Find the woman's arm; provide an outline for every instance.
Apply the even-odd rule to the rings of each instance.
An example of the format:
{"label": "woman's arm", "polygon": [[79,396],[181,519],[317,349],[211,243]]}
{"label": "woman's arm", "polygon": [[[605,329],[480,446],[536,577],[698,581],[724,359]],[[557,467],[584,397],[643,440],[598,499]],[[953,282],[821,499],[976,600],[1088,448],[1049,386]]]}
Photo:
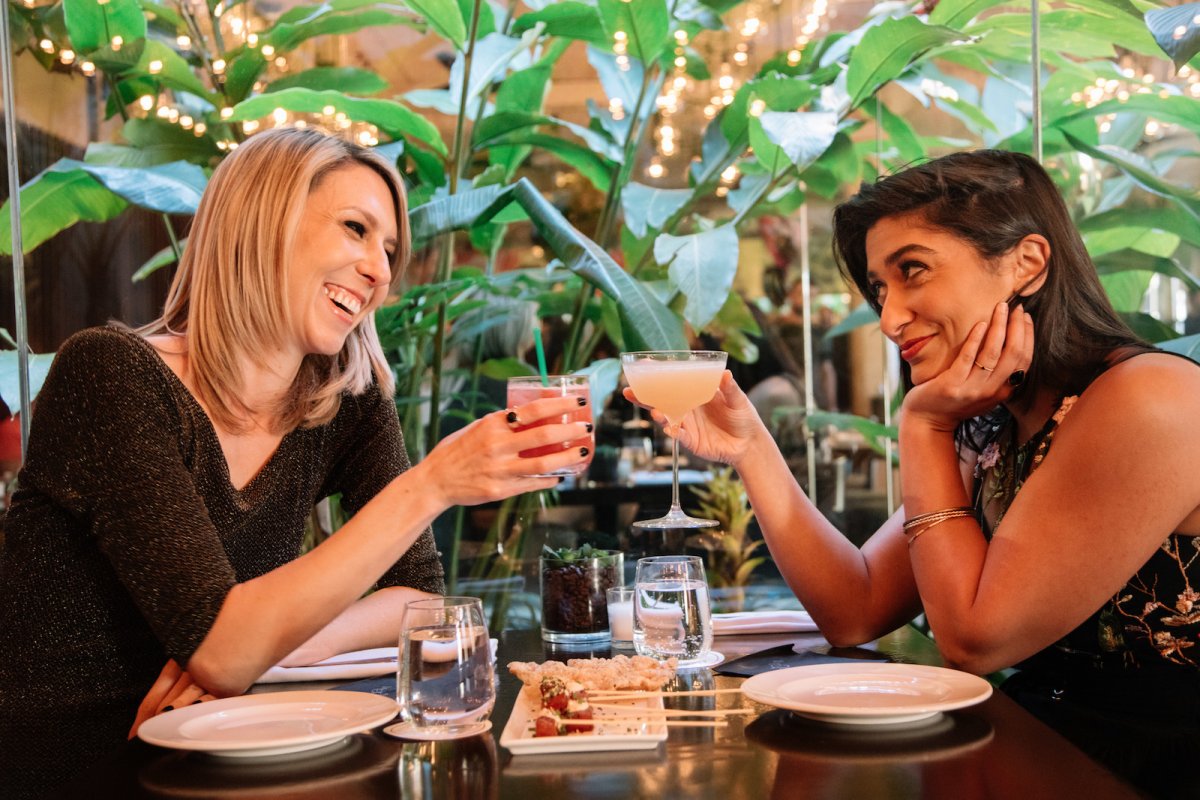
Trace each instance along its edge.
{"label": "woman's arm", "polygon": [[[1186,519],[1195,520],[1200,502],[1200,432],[1182,422],[1200,415],[1200,369],[1170,356],[1145,355],[1110,368],[1082,395],[1058,429],[1049,455],[1024,484],[989,544],[973,519],[948,520],[913,542],[909,553],[929,621],[947,663],[982,674],[1009,666],[1058,640],[1108,601]],[[986,336],[972,336],[955,367],[909,394],[901,415],[902,488],[906,507],[912,515],[970,504],[959,477],[949,421],[962,410],[938,418],[931,410],[953,408],[972,392],[946,390],[984,377],[970,368],[976,356],[990,364],[996,352],[1009,354],[1032,347],[1032,325],[1023,313],[1009,321],[995,316]],[[1003,377],[1016,363],[1002,360],[995,372]]]}
{"label": "woman's arm", "polygon": [[[531,473],[546,472],[578,462],[582,455],[574,450],[537,458],[520,458],[518,452],[581,437],[583,423],[552,424],[515,432],[506,424],[503,410],[488,415],[442,441],[423,461],[395,478],[335,534],[309,553],[264,575],[235,585],[229,592],[212,627],[185,667],[197,681],[218,696],[243,692],[264,670],[301,646],[361,597],[445,509],[458,505],[472,505],[556,485],[556,479],[524,477]],[[559,417],[576,406],[575,397],[542,399],[519,408],[523,422]]]}
{"label": "woman's arm", "polygon": [[420,590],[398,586],[380,589],[355,602],[314,635],[280,661],[281,666],[306,666],[345,652],[378,647],[395,646],[399,640],[400,622],[408,602],[438,596]]}
{"label": "woman's arm", "polygon": [[[831,643],[838,645],[859,645],[899,626],[919,612],[917,594],[900,530],[899,516],[891,518],[860,550],[823,516],[799,486],[762,420],[727,370],[715,398],[686,417],[682,425],[667,427],[668,434],[678,436],[681,444],[702,457],[732,464],[742,479],[770,551],[782,575]],[[636,402],[636,397],[627,389],[626,396]],[[655,419],[662,423],[662,416],[653,411]]]}

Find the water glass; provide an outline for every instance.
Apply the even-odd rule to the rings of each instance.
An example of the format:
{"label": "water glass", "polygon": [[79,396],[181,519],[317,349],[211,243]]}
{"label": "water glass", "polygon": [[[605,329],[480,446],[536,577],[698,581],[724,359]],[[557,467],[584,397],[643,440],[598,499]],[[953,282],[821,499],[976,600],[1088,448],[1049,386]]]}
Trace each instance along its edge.
{"label": "water glass", "polygon": [[468,597],[438,597],[408,603],[403,616],[397,682],[397,699],[403,719],[416,738],[457,738],[489,730],[488,720],[495,701],[495,683],[489,636],[480,599]]}
{"label": "water glass", "polygon": [[[592,422],[589,379],[587,375],[548,375],[544,380],[539,376],[522,376],[509,378],[507,384],[507,405],[510,409],[542,398],[565,396],[583,397],[588,400],[587,405],[579,407],[558,418],[545,419],[531,425],[518,427],[517,431],[554,423]],[[558,443],[519,452],[521,458],[532,458],[560,453],[566,449],[587,447],[588,455],[584,460],[570,466],[549,472],[531,475],[537,477],[580,475],[590,464],[595,451],[594,435],[588,434],[563,445]]]}
{"label": "water glass", "polygon": [[639,559],[636,570],[633,627],[633,645],[638,654],[660,659],[677,658],[680,666],[691,666],[701,663],[711,650],[713,637],[710,599],[703,563],[698,556],[656,556]]}
{"label": "water glass", "polygon": [[614,647],[632,648],[634,588],[630,587],[612,587],[607,590],[607,611],[612,643]]}

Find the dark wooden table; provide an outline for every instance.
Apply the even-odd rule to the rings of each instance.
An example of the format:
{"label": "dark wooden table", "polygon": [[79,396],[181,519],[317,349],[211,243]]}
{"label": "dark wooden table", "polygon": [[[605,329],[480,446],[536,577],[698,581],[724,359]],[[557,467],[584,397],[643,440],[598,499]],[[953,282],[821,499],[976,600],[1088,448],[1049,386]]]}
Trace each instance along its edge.
{"label": "dark wooden table", "polygon": [[[119,756],[88,775],[63,796],[202,798],[513,798],[517,800],[549,800],[553,798],[708,798],[757,800],[786,797],[955,800],[1087,797],[1091,800],[1138,797],[1136,792],[999,692],[980,705],[947,713],[929,725],[903,729],[846,730],[810,723],[764,705],[760,716],[734,718],[727,728],[675,728],[656,750],[514,757],[496,744],[521,686],[503,667],[504,663],[564,656],[546,651],[537,631],[508,631],[501,636],[499,689],[492,734],[454,742],[424,743],[397,741],[378,732],[356,735],[343,745],[277,759],[240,763],[131,743]],[[718,637],[715,647],[730,658],[795,641],[815,653],[936,664],[938,655],[929,641],[908,627],[877,640],[869,650],[831,651],[820,635],[789,635]],[[697,669],[686,682],[714,689],[736,686],[743,680]],[[731,707],[745,701],[737,694],[718,695],[716,707]],[[383,694],[394,690],[394,681],[383,677],[372,687]],[[330,688],[312,684],[292,684],[268,689]]]}

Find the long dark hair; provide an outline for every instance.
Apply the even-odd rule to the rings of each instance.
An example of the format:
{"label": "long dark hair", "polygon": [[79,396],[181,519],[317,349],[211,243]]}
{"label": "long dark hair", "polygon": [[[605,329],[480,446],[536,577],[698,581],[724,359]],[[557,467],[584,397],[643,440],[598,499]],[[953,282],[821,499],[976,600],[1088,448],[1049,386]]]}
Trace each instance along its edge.
{"label": "long dark hair", "polygon": [[881,308],[867,285],[866,233],[883,218],[917,211],[928,224],[944,229],[968,243],[986,260],[1004,255],[1030,234],[1044,235],[1051,247],[1044,285],[1022,301],[1035,325],[1035,351],[1026,379],[1011,401],[1018,404],[1031,402],[1034,388],[1049,387],[1064,395],[1077,394],[1103,369],[1109,356],[1117,348],[1153,349],[1131,331],[1113,308],[1065,204],[1049,175],[1035,160],[1024,154],[994,150],[982,150],[950,154],[861,186],[859,192],[836,208],[833,215],[833,255],[843,276],[854,283],[878,313]]}

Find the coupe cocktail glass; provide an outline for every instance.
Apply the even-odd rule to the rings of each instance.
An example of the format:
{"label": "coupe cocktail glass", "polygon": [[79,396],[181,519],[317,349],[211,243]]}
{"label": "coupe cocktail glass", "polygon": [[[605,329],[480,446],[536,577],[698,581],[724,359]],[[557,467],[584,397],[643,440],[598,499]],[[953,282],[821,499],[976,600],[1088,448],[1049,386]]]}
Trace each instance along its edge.
{"label": "coupe cocktail glass", "polygon": [[[621,358],[625,377],[640,403],[652,407],[662,413],[673,426],[679,424],[687,413],[711,399],[718,389],[726,362],[727,354],[719,351],[647,351],[622,353]],[[691,517],[683,512],[679,501],[678,440],[672,437],[672,503],[669,512],[662,518],[633,522],[634,528],[699,528],[717,526],[717,521]]]}

